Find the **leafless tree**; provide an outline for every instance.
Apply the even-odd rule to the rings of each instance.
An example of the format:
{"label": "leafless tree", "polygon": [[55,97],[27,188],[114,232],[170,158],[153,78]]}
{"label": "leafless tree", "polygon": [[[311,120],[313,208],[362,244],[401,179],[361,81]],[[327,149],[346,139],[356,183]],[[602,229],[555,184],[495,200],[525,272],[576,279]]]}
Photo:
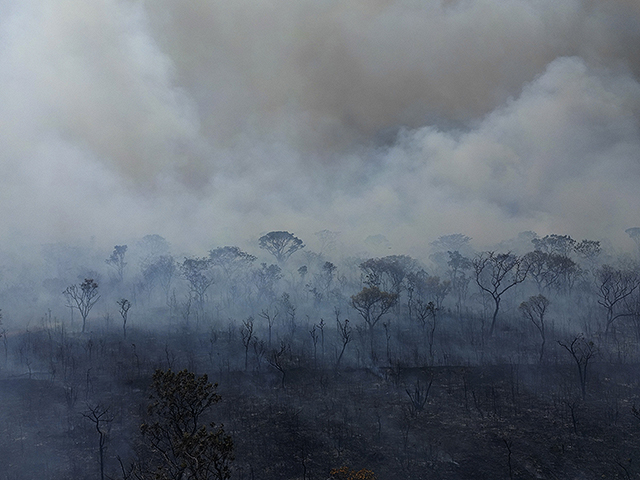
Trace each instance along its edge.
{"label": "leafless tree", "polygon": [[281,386],[284,390],[285,386],[286,368],[285,355],[290,348],[284,341],[281,341],[280,349],[273,349],[267,360],[269,364],[275,369],[280,372],[281,376]]}
{"label": "leafless tree", "polygon": [[318,368],[317,367],[317,346],[319,338],[318,327],[315,323],[309,331],[310,336],[311,336],[313,347],[314,365],[314,369]]}
{"label": "leafless tree", "polygon": [[7,334],[6,330],[2,325],[2,314],[0,309],[0,338],[2,338],[4,346],[5,354],[5,359],[4,364],[5,362],[5,368],[8,362],[8,351],[7,338]]}
{"label": "leafless tree", "polygon": [[486,252],[477,256],[472,262],[475,274],[476,283],[482,291],[490,295],[494,303],[494,309],[489,333],[490,337],[494,331],[499,310],[502,298],[505,293],[512,288],[525,280],[530,266],[522,258],[510,253],[502,253]]}
{"label": "leafless tree", "polygon": [[412,389],[406,388],[405,390],[410,400],[409,407],[409,412],[412,417],[416,417],[424,408],[428,399],[428,397],[433,381],[433,377],[430,377],[429,382],[426,387],[420,385],[420,381],[418,380],[414,383]]}
{"label": "leafless tree", "polygon": [[625,308],[625,300],[633,294],[640,285],[640,278],[636,272],[630,269],[616,269],[609,265],[605,265],[596,271],[596,293],[598,297],[598,304],[605,308],[606,312],[605,337],[607,336],[612,325],[615,320],[621,317],[632,316],[633,312]]}
{"label": "leafless tree", "polygon": [[540,294],[540,295],[529,297],[528,301],[522,302],[519,307],[520,310],[525,319],[529,320],[536,328],[538,330],[541,337],[541,342],[539,360],[541,364],[543,360],[544,350],[546,340],[545,327],[545,314],[550,302],[546,297]]}
{"label": "leafless tree", "polygon": [[279,314],[279,311],[277,307],[275,307],[273,313],[268,309],[263,309],[259,315],[263,319],[267,320],[268,330],[268,347],[271,348],[272,338],[272,328]]}
{"label": "leafless tree", "polygon": [[585,339],[583,333],[575,337],[570,341],[558,341],[559,345],[563,347],[571,356],[575,362],[577,367],[580,386],[583,400],[585,399],[586,395],[587,376],[589,364],[592,358],[596,355],[598,350],[593,341],[587,340]]}
{"label": "leafless tree", "polygon": [[125,298],[123,298],[115,303],[120,307],[119,312],[123,320],[123,335],[126,340],[126,333],[127,333],[126,329],[128,316],[128,312],[132,305],[130,301]]}
{"label": "leafless tree", "polygon": [[87,318],[92,308],[99,299],[98,290],[98,284],[92,279],[86,279],[79,285],[74,284],[67,287],[63,293],[67,299],[69,307],[78,309],[82,319],[82,332],[85,332]]}
{"label": "leafless tree", "polygon": [[245,372],[248,367],[248,355],[249,347],[253,338],[254,338],[253,334],[254,326],[254,321],[253,317],[249,317],[248,319],[243,321],[243,325],[241,326],[240,331],[241,336],[243,345],[245,349]]}
{"label": "leafless tree", "polygon": [[341,342],[341,350],[336,362],[335,371],[337,372],[347,346],[352,340],[352,329],[349,325],[349,320],[345,318],[344,323],[340,321],[339,317],[336,318],[338,334]]}
{"label": "leafless tree", "polygon": [[99,456],[100,476],[101,480],[104,480],[105,476],[104,471],[105,462],[104,457],[104,451],[109,430],[108,428],[109,424],[113,421],[114,417],[109,411],[109,408],[98,404],[94,406],[87,405],[87,411],[83,412],[82,415],[94,424],[99,436]]}

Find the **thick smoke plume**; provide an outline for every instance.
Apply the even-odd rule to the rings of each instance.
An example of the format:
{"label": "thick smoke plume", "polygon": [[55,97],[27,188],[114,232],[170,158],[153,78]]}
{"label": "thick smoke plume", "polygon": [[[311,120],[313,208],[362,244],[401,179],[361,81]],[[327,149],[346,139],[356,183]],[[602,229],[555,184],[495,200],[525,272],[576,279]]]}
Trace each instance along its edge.
{"label": "thick smoke plume", "polygon": [[46,242],[93,237],[108,246],[129,237],[157,233],[189,248],[208,248],[275,229],[289,229],[303,236],[325,228],[343,232],[345,240],[361,241],[368,235],[383,233],[398,247],[410,248],[451,232],[462,232],[488,244],[524,230],[627,241],[623,230],[638,223],[640,164],[640,4],[632,0],[477,0],[473,1],[355,0],[150,0],[44,0],[0,1],[0,190],[2,197],[0,236],[5,246],[19,241]]}

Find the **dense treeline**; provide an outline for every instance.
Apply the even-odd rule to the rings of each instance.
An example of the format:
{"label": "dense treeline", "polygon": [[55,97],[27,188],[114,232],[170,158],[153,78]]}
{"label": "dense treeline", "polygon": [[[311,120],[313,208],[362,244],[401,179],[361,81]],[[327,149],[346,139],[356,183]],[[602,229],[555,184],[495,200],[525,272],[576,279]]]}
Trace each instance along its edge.
{"label": "dense treeline", "polygon": [[[317,232],[315,252],[292,233],[275,230],[260,237],[252,248],[216,246],[203,256],[176,253],[159,235],[149,235],[131,245],[117,245],[109,252],[60,244],[43,246],[40,263],[5,260],[3,280],[0,373],[2,399],[0,457],[6,463],[0,478],[96,478],[126,478],[146,451],[140,426],[149,421],[148,401],[154,372],[187,370],[214,379],[220,396],[211,410],[211,420],[222,425],[235,446],[230,478],[326,478],[334,472],[375,472],[378,478],[629,478],[640,476],[640,430],[638,365],[640,352],[640,272],[636,254],[616,254],[597,241],[528,232],[487,250],[474,251],[470,238],[458,233],[433,241],[428,259],[389,253],[383,237],[369,237],[367,254],[347,255],[337,232]],[[627,230],[635,241],[640,229]]]}

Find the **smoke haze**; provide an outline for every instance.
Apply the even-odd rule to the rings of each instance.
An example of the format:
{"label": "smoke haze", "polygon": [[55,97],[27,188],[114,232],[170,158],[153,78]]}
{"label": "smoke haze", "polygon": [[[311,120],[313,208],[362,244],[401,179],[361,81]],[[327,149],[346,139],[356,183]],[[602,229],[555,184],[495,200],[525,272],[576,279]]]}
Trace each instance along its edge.
{"label": "smoke haze", "polygon": [[607,236],[628,247],[624,229],[638,224],[640,165],[640,4],[631,0],[584,1],[520,0],[436,1],[348,0],[203,0],[181,1],[75,0],[0,0],[0,240],[6,245],[22,241],[47,242],[93,237],[109,246],[131,237],[157,233],[186,248],[206,248],[256,236],[261,231],[287,229],[302,237],[324,228],[342,232],[346,240],[358,241],[381,232],[395,245],[407,249],[452,232],[464,232],[480,244],[495,242],[526,230],[598,239]]}

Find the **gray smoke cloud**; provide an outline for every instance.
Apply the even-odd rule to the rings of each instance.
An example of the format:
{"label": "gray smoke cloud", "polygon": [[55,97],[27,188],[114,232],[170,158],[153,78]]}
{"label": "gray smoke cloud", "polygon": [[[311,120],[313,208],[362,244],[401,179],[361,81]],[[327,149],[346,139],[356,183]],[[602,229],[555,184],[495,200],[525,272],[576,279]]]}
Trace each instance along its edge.
{"label": "gray smoke cloud", "polygon": [[569,234],[579,239],[610,237],[625,245],[624,229],[638,224],[640,165],[640,4],[632,0],[477,0],[473,1],[387,0],[153,0],[21,0],[0,0],[0,241],[7,244],[24,241],[43,242],[94,237],[106,246],[154,232],[188,248],[209,248],[276,229],[288,229],[303,237],[325,228],[342,232],[346,241],[360,242],[368,235],[382,233],[401,249],[424,245],[440,235],[461,231],[480,243],[496,242],[524,230]]}

